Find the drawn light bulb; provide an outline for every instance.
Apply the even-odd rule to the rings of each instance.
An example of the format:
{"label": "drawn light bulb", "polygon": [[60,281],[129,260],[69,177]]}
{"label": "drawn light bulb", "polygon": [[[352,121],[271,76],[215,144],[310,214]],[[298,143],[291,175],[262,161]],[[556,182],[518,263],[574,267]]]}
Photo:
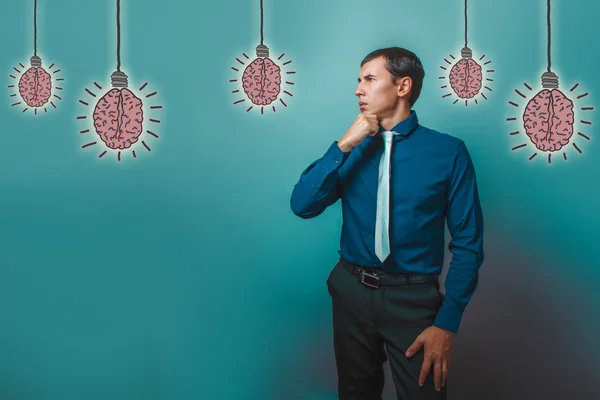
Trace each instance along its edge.
{"label": "drawn light bulb", "polygon": [[281,78],[281,69],[269,57],[269,50],[267,46],[260,44],[256,49],[257,58],[245,68],[242,78],[242,82],[244,91],[253,104],[262,106],[270,104],[277,99],[280,92]]}
{"label": "drawn light bulb", "polygon": [[50,74],[42,67],[42,62],[40,58],[34,55],[31,59],[31,67],[21,75],[18,86],[21,97],[26,104],[31,107],[41,107],[48,102],[52,93],[52,82]]}
{"label": "drawn light bulb", "polygon": [[[577,130],[578,123],[586,125],[593,124],[586,119],[576,120],[576,101],[589,95],[585,92],[574,99],[559,89],[559,78],[551,69],[551,36],[550,13],[550,0],[547,1],[548,47],[548,63],[547,70],[541,76],[541,89],[536,94],[530,85],[524,83],[525,88],[531,93],[524,94],[516,88],[514,92],[523,99],[528,100],[525,104],[521,118],[513,117],[507,118],[507,122],[520,121],[528,141],[513,147],[512,150],[517,150],[532,145],[536,148],[528,160],[533,160],[539,152],[546,152],[548,156],[548,163],[552,163],[552,154],[562,150],[563,158],[567,160],[566,146],[571,142],[575,150],[581,154],[581,150],[573,140],[575,132],[585,140],[589,140],[589,136]],[[510,106],[521,108],[522,106],[514,101],[509,101]],[[587,106],[579,109],[584,112],[591,111],[593,107]],[[510,133],[510,135],[520,135],[521,131],[517,130]],[[571,93],[579,86],[578,82],[570,89]]]}
{"label": "drawn light bulb", "polygon": [[458,96],[463,99],[470,99],[476,96],[482,88],[482,68],[476,61],[472,59],[472,52],[470,48],[464,47],[461,52],[463,58],[456,63],[455,63],[450,72],[449,79],[451,87]]}
{"label": "drawn light bulb", "polygon": [[98,100],[93,113],[94,126],[97,134],[107,147],[111,149],[127,149],[137,142],[142,132],[143,112],[141,99],[139,98],[128,89],[128,79],[127,75],[120,71],[115,71],[111,76],[111,80],[113,88],[106,93],[103,97]]}
{"label": "drawn light bulb", "polygon": [[[465,42],[464,46],[461,50],[461,59],[455,62],[456,57],[451,54],[448,56],[454,61],[452,62],[445,58],[444,60],[447,65],[441,65],[440,68],[445,71],[448,71],[448,66],[452,66],[447,76],[440,76],[439,79],[447,80],[453,92],[444,94],[441,98],[445,98],[454,95],[457,97],[453,103],[454,105],[461,99],[465,99],[465,106],[469,105],[467,101],[473,99],[476,104],[478,103],[476,96],[481,95],[486,101],[487,98],[481,89],[492,91],[490,87],[484,84],[484,77],[486,82],[494,82],[488,75],[496,71],[492,69],[484,69],[485,66],[491,63],[491,61],[484,62],[483,66],[479,64],[485,57],[485,55],[481,56],[478,60],[473,59],[473,51],[468,47],[467,34],[467,28],[468,24],[467,15],[467,0],[465,0],[464,7],[465,29]],[[444,84],[441,88],[447,90],[448,84]]]}
{"label": "drawn light bulb", "polygon": [[542,76],[542,83],[543,89],[528,101],[523,116],[523,124],[525,132],[537,149],[544,151],[555,151],[559,150],[569,142],[573,133],[574,121],[573,102],[568,98],[558,88],[558,76],[551,72],[545,72]]}
{"label": "drawn light bulb", "polygon": [[[260,107],[262,115],[265,107],[270,105],[275,113],[276,109],[274,103],[279,99],[280,103],[287,107],[287,105],[281,97],[282,94],[293,96],[288,90],[281,90],[282,83],[289,85],[294,85],[294,82],[283,79],[282,67],[291,63],[292,61],[283,62],[280,67],[275,60],[270,59],[270,49],[263,42],[263,0],[260,1],[261,19],[261,39],[260,43],[256,48],[256,58],[248,65],[238,57],[236,61],[244,67],[243,71],[235,67],[231,67],[232,70],[242,75],[228,81],[234,83],[242,82],[241,89],[245,93],[246,97],[252,104],[246,111],[250,111],[255,105]],[[245,103],[246,99],[238,99],[233,104]],[[285,75],[295,74],[295,71],[286,71]],[[240,93],[240,89],[236,89],[231,92],[235,94]],[[244,53],[242,53],[243,57],[247,60],[251,59]],[[276,59],[280,61],[284,54],[282,54]]]}
{"label": "drawn light bulb", "polygon": [[[121,152],[125,150],[131,150],[133,157],[137,158],[135,148],[139,141],[148,152],[152,150],[143,138],[147,134],[155,138],[159,138],[158,134],[150,130],[144,131],[146,114],[162,109],[162,105],[153,105],[148,108],[144,106],[141,96],[129,88],[129,77],[121,69],[120,46],[120,0],[117,0],[117,69],[111,75],[111,89],[107,91],[99,98],[96,92],[85,87],[86,93],[94,99],[78,101],[88,108],[91,102],[95,102],[92,114],[92,126],[88,129],[81,130],[80,134],[89,134],[93,129],[100,141],[87,142],[81,148],[86,148],[100,143],[105,149],[99,154],[99,158],[103,157],[108,151],[115,151],[117,155],[117,160],[121,162]],[[154,124],[161,124],[160,120],[153,118],[148,118],[148,122]],[[155,96],[159,92],[155,91],[145,95],[146,99]],[[145,83],[137,90],[141,93],[149,84]],[[88,115],[81,115],[76,119],[87,121]],[[102,86],[94,81],[95,89],[103,90]]]}
{"label": "drawn light bulb", "polygon": [[[37,0],[34,0],[34,54],[30,60],[30,66],[27,70],[24,64],[18,63],[21,68],[13,67],[14,71],[21,75],[18,79],[14,74],[8,75],[13,79],[18,80],[17,84],[8,85],[9,89],[16,89],[16,92],[11,94],[10,97],[15,97],[20,96],[21,101],[12,104],[13,108],[24,103],[28,106],[23,109],[24,113],[31,107],[36,115],[38,109],[43,107],[45,112],[47,112],[46,104],[50,104],[55,108],[57,107],[51,99],[52,97],[58,100],[62,98],[53,93],[52,75],[59,73],[61,69],[52,70],[54,63],[49,66],[50,74],[42,65],[42,60],[37,54]],[[63,90],[62,87],[55,86],[54,90],[58,91]],[[62,78],[56,78],[57,82],[65,80]]]}

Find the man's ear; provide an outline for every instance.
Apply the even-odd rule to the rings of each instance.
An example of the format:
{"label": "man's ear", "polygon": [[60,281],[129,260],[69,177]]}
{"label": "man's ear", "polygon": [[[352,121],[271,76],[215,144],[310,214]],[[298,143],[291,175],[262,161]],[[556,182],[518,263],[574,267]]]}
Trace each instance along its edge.
{"label": "man's ear", "polygon": [[412,79],[409,77],[400,77],[402,78],[397,78],[396,82],[397,90],[397,94],[399,97],[408,98],[410,94],[412,87]]}

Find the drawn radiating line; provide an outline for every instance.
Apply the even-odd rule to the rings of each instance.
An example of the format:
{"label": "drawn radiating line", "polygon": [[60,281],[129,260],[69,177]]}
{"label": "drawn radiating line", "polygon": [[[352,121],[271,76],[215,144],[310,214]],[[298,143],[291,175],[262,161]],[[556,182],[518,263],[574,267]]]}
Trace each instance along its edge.
{"label": "drawn radiating line", "polygon": [[590,140],[590,138],[586,135],[580,132],[577,132],[579,136],[581,136],[587,140]]}

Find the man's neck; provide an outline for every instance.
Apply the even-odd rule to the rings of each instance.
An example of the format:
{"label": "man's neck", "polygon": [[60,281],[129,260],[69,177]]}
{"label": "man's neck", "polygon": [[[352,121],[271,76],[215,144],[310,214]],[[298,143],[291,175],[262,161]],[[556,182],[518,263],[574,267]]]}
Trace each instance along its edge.
{"label": "man's neck", "polygon": [[380,121],[380,126],[385,130],[390,130],[399,123],[409,117],[411,113],[410,107],[402,107],[397,109],[397,110],[392,116],[384,118]]}

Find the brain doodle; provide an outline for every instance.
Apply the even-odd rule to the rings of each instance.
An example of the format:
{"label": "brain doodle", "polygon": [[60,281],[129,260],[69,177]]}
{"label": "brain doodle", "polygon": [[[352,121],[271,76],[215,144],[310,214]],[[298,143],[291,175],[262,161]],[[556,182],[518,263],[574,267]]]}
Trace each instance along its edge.
{"label": "brain doodle", "polygon": [[545,88],[528,102],[523,117],[524,127],[527,135],[540,151],[555,151],[559,150],[568,143],[573,133],[574,116],[573,107],[573,102],[566,97],[560,90],[556,89],[549,90]]}
{"label": "brain doodle", "polygon": [[280,68],[268,58],[258,58],[248,65],[244,71],[242,79],[244,91],[253,103],[257,105],[268,105],[276,99],[280,91],[281,79]]}
{"label": "brain doodle", "polygon": [[94,125],[97,133],[105,144],[112,149],[126,149],[135,144],[142,132],[143,111],[142,110],[142,101],[133,94],[130,90],[125,88],[121,89],[112,89],[103,97],[99,100],[95,108],[94,115]]}
{"label": "brain doodle", "polygon": [[478,94],[482,86],[482,67],[470,58],[463,58],[452,67],[449,78],[451,86],[455,93],[461,98],[467,99],[468,98],[472,98]]}
{"label": "brain doodle", "polygon": [[19,81],[19,91],[21,96],[25,103],[31,107],[40,107],[47,103],[51,96],[51,91],[52,87],[51,76],[42,67],[31,67],[22,75]]}

